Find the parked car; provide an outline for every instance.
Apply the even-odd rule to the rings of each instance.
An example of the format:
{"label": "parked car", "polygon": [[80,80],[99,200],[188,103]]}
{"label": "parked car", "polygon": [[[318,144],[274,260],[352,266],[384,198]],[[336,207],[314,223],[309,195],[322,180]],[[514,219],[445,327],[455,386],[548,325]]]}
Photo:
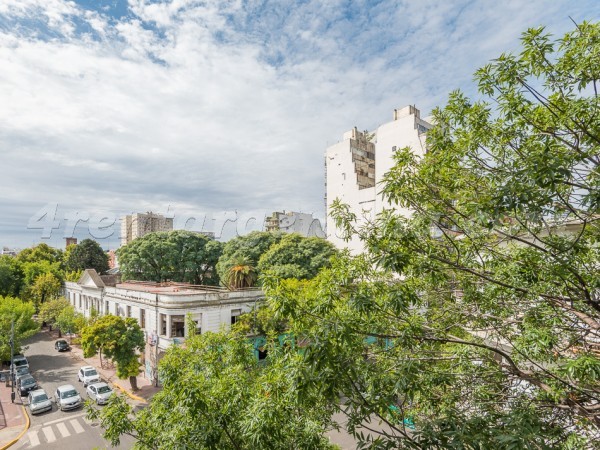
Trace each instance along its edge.
{"label": "parked car", "polygon": [[83,403],[82,399],[76,389],[71,385],[63,385],[58,387],[55,394],[55,400],[58,408],[62,411],[73,409],[80,407]]}
{"label": "parked car", "polygon": [[85,366],[81,367],[78,373],[79,382],[83,382],[84,387],[87,387],[87,385],[100,382],[101,380],[99,375],[95,368],[91,366]]}
{"label": "parked car", "polygon": [[29,375],[24,375],[18,379],[17,383],[17,387],[21,396],[25,396],[31,391],[37,389],[37,383],[32,376],[28,374]]}
{"label": "parked car", "polygon": [[15,369],[14,378],[15,385],[17,382],[18,384],[19,379],[20,379],[25,376],[30,375],[29,368],[27,367],[23,367]]}
{"label": "parked car", "polygon": [[13,370],[24,367],[30,368],[29,367],[28,361],[26,357],[22,355],[15,355],[12,363],[10,367],[12,371]]}
{"label": "parked car", "polygon": [[92,384],[87,387],[87,395],[99,405],[107,404],[112,395],[114,395],[114,391],[104,381],[99,383]]}
{"label": "parked car", "polygon": [[63,339],[59,340],[58,339],[55,343],[55,349],[60,352],[70,350],[70,347],[67,341]]}
{"label": "parked car", "polygon": [[37,389],[30,392],[28,398],[30,413],[33,415],[47,411],[52,410],[52,403],[43,389]]}

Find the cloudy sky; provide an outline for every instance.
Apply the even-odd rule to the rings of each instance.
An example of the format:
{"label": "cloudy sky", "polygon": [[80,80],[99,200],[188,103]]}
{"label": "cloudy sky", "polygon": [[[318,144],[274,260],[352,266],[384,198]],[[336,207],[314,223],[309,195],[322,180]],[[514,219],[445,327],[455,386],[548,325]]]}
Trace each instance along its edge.
{"label": "cloudy sky", "polygon": [[225,221],[237,219],[237,232],[261,225],[265,212],[282,209],[309,212],[324,218],[323,153],[327,146],[341,139],[342,133],[354,126],[368,130],[390,120],[392,109],[413,103],[426,115],[437,105],[443,105],[449,91],[459,88],[475,96],[471,73],[503,51],[518,50],[518,37],[527,27],[544,25],[557,36],[572,28],[573,20],[599,20],[600,0],[517,0],[432,0],[412,1],[162,0],[0,0],[0,246],[25,247],[44,240],[59,247],[66,235],[99,237],[104,247],[118,247],[118,217],[125,213],[151,211],[172,214],[180,227],[218,231]]}

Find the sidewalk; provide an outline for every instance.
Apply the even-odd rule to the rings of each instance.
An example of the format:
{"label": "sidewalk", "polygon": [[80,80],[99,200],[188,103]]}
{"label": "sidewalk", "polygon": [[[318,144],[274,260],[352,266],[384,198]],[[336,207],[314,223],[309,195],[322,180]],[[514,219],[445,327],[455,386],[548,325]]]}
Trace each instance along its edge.
{"label": "sidewalk", "polygon": [[29,418],[18,392],[16,392],[15,403],[11,403],[11,388],[6,386],[5,381],[1,381],[0,386],[0,450],[4,450],[12,445],[28,430],[30,423]]}
{"label": "sidewalk", "polygon": [[104,367],[101,367],[99,355],[88,358],[83,358],[83,350],[77,346],[72,346],[70,353],[72,357],[81,361],[82,365],[89,365],[95,367],[103,380],[122,392],[130,398],[134,407],[145,405],[156,392],[160,391],[160,388],[153,386],[147,379],[142,376],[137,377],[138,390],[133,393],[128,379],[119,379],[116,375],[116,369],[108,364],[109,362],[103,358]]}

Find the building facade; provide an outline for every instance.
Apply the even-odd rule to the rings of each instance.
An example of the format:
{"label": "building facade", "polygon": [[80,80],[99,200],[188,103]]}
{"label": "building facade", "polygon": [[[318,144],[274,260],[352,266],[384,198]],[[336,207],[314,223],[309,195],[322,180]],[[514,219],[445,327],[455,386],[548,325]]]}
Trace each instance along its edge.
{"label": "building facade", "polygon": [[[356,127],[345,133],[341,141],[328,147],[325,154],[325,200],[327,215],[326,229],[327,239],[339,248],[349,248],[352,253],[360,253],[364,247],[356,235],[349,242],[345,241],[330,214],[332,203],[337,199],[348,205],[358,219],[358,225],[374,217],[384,209],[393,207],[382,198],[380,184],[384,176],[394,165],[393,156],[396,150],[409,146],[416,155],[425,154],[425,134],[432,125],[421,117],[418,109],[412,105],[393,111],[393,120],[380,126],[371,133],[357,131]],[[409,215],[410,211],[393,206],[402,214]]]}
{"label": "building facade", "polygon": [[130,215],[127,215],[121,218],[121,246],[126,245],[133,240],[153,232],[164,231],[173,231],[173,218],[167,218],[162,215],[148,212],[146,213],[138,213]]}
{"label": "building facade", "polygon": [[282,231],[288,233],[298,233],[306,237],[316,237],[325,238],[325,234],[322,228],[320,221],[312,216],[312,214],[296,212],[284,212],[273,212],[271,216],[266,217],[264,227],[266,231]]}
{"label": "building facade", "polygon": [[77,282],[65,282],[65,296],[77,311],[88,317],[95,311],[100,315],[109,314],[136,319],[146,336],[146,347],[142,357],[144,368],[144,376],[152,381],[156,381],[157,365],[163,353],[169,346],[181,344],[190,333],[186,319],[188,312],[194,321],[197,335],[209,331],[217,332],[228,328],[237,321],[241,314],[252,311],[257,303],[264,299],[264,293],[259,289],[250,289],[231,291],[219,287],[196,286],[183,283],[162,283],[130,281],[110,286],[92,269],[87,269]]}

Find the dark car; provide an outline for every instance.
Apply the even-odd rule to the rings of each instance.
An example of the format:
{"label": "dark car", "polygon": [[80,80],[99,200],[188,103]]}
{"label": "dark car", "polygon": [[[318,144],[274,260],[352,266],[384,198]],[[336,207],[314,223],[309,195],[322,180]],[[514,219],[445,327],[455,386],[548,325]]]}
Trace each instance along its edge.
{"label": "dark car", "polygon": [[67,351],[70,349],[69,345],[66,340],[57,340],[55,344],[55,349],[60,352],[63,351]]}
{"label": "dark car", "polygon": [[29,391],[37,389],[37,384],[34,378],[30,375],[26,375],[18,379],[17,386],[21,396],[27,395]]}

